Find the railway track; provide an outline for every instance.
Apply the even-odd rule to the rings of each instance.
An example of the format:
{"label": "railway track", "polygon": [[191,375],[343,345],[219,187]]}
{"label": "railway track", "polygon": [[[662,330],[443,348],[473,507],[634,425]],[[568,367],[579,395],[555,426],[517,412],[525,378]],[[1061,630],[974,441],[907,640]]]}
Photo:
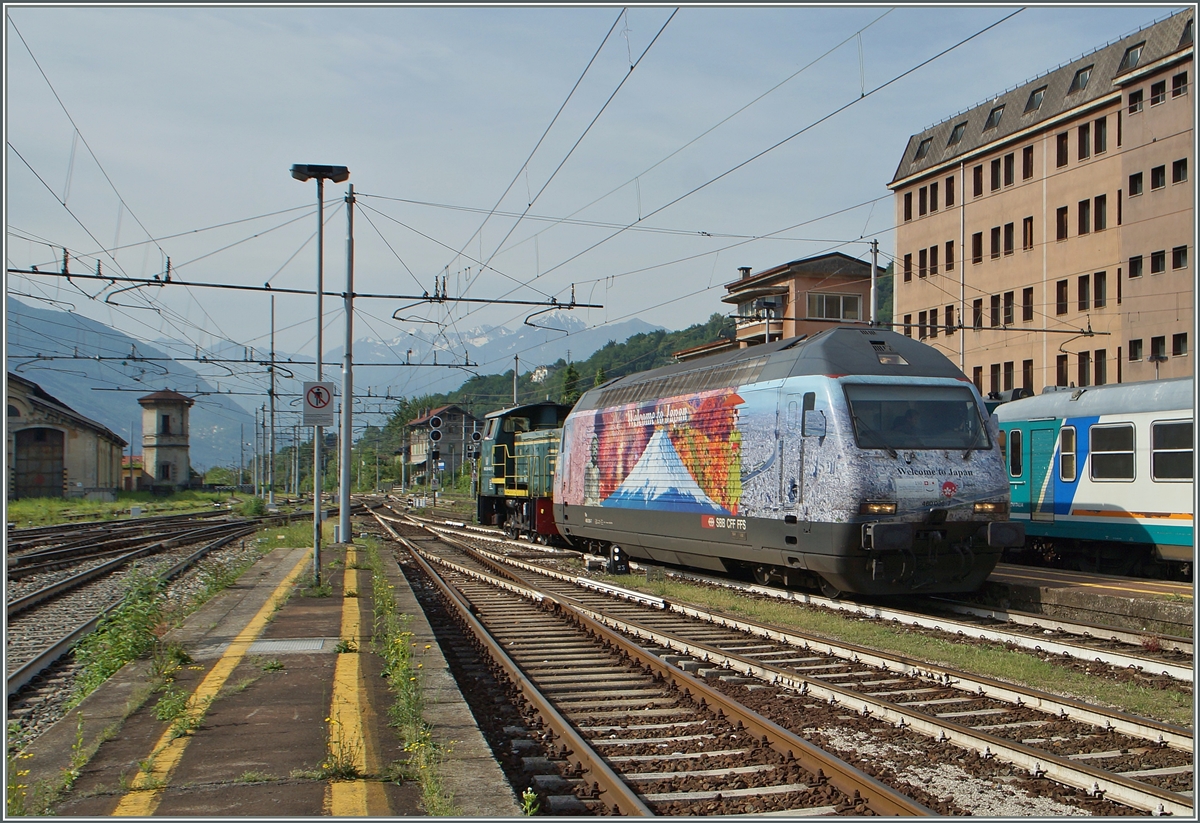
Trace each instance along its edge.
{"label": "railway track", "polygon": [[[863,619],[887,621],[925,630],[1001,644],[1030,652],[1097,664],[1132,673],[1152,686],[1156,678],[1168,678],[1191,684],[1194,679],[1193,639],[1114,627],[951,601],[945,598],[930,598],[926,610],[905,609],[851,600],[827,598],[813,593],[752,583],[690,571],[640,564],[638,568],[662,569],[662,575],[686,581],[736,590],[750,596],[777,599],[834,611]],[[444,533],[537,550],[535,545],[507,539],[497,530],[444,521],[436,524],[427,520],[419,520]]]}
{"label": "railway track", "polygon": [[[705,611],[549,571],[537,564],[488,553],[484,561],[502,565],[562,605],[656,650],[664,663],[687,669],[734,690],[747,688],[737,678],[751,678],[755,684],[777,690],[765,706],[789,708],[773,719],[782,726],[799,723],[792,731],[821,739],[852,754],[867,740],[891,745],[898,733],[923,739],[925,748],[950,746],[964,763],[1004,763],[1023,784],[1056,784],[1076,789],[1077,801],[1096,814],[1120,814],[1122,808],[1142,813],[1192,816],[1193,766],[1192,731],[1085,705],[1075,701],[876,652]],[[822,720],[810,728],[799,719],[814,705],[869,727],[842,731]],[[469,549],[459,542],[456,552]]]}

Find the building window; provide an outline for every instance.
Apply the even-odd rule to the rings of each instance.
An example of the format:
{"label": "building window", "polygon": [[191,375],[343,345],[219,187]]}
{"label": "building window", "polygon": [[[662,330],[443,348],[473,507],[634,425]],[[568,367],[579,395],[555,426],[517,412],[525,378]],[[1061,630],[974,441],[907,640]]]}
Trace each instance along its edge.
{"label": "building window", "polygon": [[1101,309],[1105,307],[1107,303],[1106,290],[1106,271],[1094,272],[1093,279],[1093,305],[1095,309]]}
{"label": "building window", "polygon": [[1012,152],[1004,156],[1004,185],[1009,186],[1013,185],[1015,181],[1015,156]]}
{"label": "building window", "polygon": [[927,335],[927,311],[922,311],[918,313],[918,339],[924,340]]}
{"label": "building window", "polygon": [[1001,186],[1001,160],[997,158],[991,161],[991,191],[997,191]]}
{"label": "building window", "polygon": [[939,185],[936,181],[929,184],[929,208],[931,212],[937,211],[939,207],[939,202],[938,191]]}
{"label": "building window", "polygon": [[954,305],[947,305],[945,308],[944,319],[945,317],[945,334],[949,336],[955,333],[956,330],[954,320]]}
{"label": "building window", "polygon": [[1001,367],[999,363],[995,363],[990,365],[990,372],[989,391],[990,395],[997,395],[1000,390],[1000,371]]}
{"label": "building window", "polygon": [[1151,275],[1165,272],[1165,250],[1159,250],[1161,251],[1156,251],[1151,254]]}
{"label": "building window", "polygon": [[955,193],[954,176],[946,177],[945,186],[945,203],[946,207],[952,207],[955,202]]}
{"label": "building window", "polygon": [[1091,149],[1091,137],[1090,124],[1084,124],[1078,127],[1078,159],[1082,160],[1090,157]]}
{"label": "building window", "polygon": [[1083,200],[1078,203],[1078,212],[1077,216],[1078,230],[1078,235],[1083,235],[1089,233],[1091,228],[1091,200]]}
{"label": "building window", "polygon": [[1179,333],[1172,336],[1172,356],[1177,357],[1185,356],[1187,353],[1187,333]]}
{"label": "building window", "polygon": [[1034,372],[1033,366],[1034,362],[1032,359],[1022,361],[1022,388],[1028,391],[1032,392],[1033,388]]}
{"label": "building window", "polygon": [[1140,278],[1143,273],[1143,257],[1140,255],[1129,258],[1129,278]]}
{"label": "building window", "polygon": [[1091,477],[1095,480],[1134,480],[1134,427],[1131,423],[1119,425],[1094,425],[1090,427],[1091,451]]}
{"label": "building window", "polygon": [[1143,342],[1141,339],[1134,339],[1129,341],[1129,358],[1130,362],[1136,362],[1142,360]]}
{"label": "building window", "polygon": [[1001,227],[998,226],[991,229],[990,238],[990,255],[992,259],[998,259],[1001,255]]}
{"label": "building window", "polygon": [[1059,280],[1056,284],[1056,315],[1062,315],[1068,313],[1068,280]]}
{"label": "building window", "polygon": [[1005,326],[1011,326],[1014,322],[1014,292],[1010,291],[1004,293],[1003,300],[1003,322]]}
{"label": "building window", "polygon": [[935,245],[929,248],[929,274],[932,276],[938,274],[938,246]]}
{"label": "building window", "polygon": [[1014,361],[1008,361],[1003,364],[1003,390],[1008,391],[1012,390],[1014,385]]}
{"label": "building window", "polygon": [[1172,265],[1174,269],[1181,269],[1187,267],[1187,245],[1173,248],[1172,253]]}
{"label": "building window", "polygon": [[1091,289],[1090,280],[1090,275],[1081,275],[1078,279],[1078,310],[1082,312],[1089,309]]}
{"label": "building window", "polygon": [[990,326],[994,328],[1000,327],[1001,295],[996,294],[990,296]]}
{"label": "building window", "polygon": [[1172,79],[1172,96],[1177,97],[1187,93],[1187,71],[1174,75]]}
{"label": "building window", "polygon": [[1004,227],[1004,255],[1010,255],[1014,253],[1014,223],[1007,223]]}
{"label": "building window", "polygon": [[904,195],[904,221],[911,221],[913,213],[912,208],[912,193],[907,191]]}
{"label": "building window", "polygon": [[977,264],[982,262],[983,256],[983,237],[982,232],[977,232],[972,235],[972,262]]}
{"label": "building window", "polygon": [[1022,179],[1026,180],[1033,177],[1033,170],[1034,150],[1032,145],[1024,147],[1022,151]]}
{"label": "building window", "polygon": [[960,142],[964,134],[967,123],[965,121],[954,126],[948,141],[947,146],[951,146]]}
{"label": "building window", "polygon": [[1027,114],[1038,110],[1040,107],[1044,98],[1047,87],[1043,86],[1032,91],[1029,97],[1023,113]]}
{"label": "building window", "polygon": [[981,297],[973,301],[972,310],[973,308],[973,327],[976,331],[982,329],[983,325],[983,301]]}
{"label": "building window", "polygon": [[1090,385],[1091,375],[1091,352],[1081,352],[1078,354],[1077,369],[1077,386],[1082,387],[1086,387]]}
{"label": "building window", "polygon": [[1157,480],[1193,480],[1193,421],[1188,421],[1153,423],[1151,427],[1151,459],[1152,479]]}
{"label": "building window", "polygon": [[1152,107],[1165,101],[1166,97],[1166,81],[1162,80],[1151,85],[1151,94],[1150,101]]}
{"label": "building window", "polygon": [[904,334],[909,337],[912,338],[912,315],[907,313],[904,317]]}
{"label": "building window", "polygon": [[1118,74],[1128,71],[1136,67],[1140,58],[1141,52],[1145,44],[1144,40],[1143,42],[1131,47],[1127,49],[1118,70]]}
{"label": "building window", "polygon": [[920,141],[914,158],[914,162],[924,159],[928,154],[931,143],[931,138],[927,138]]}
{"label": "building window", "polygon": [[172,465],[169,463],[159,463],[159,474],[158,479],[167,481],[171,480],[171,471]]}
{"label": "building window", "polygon": [[1118,226],[1122,225],[1122,189],[1117,189],[1117,209],[1116,220]]}
{"label": "building window", "polygon": [[1094,122],[1093,137],[1093,149],[1095,154],[1105,153],[1107,149],[1107,119],[1104,117],[1098,119]]}
{"label": "building window", "polygon": [[953,270],[955,261],[954,254],[954,241],[952,240],[945,243],[945,267],[948,272]]}
{"label": "building window", "polygon": [[988,117],[983,128],[984,131],[996,128],[999,124],[1003,114],[1004,106],[1003,105],[993,108]]}
{"label": "building window", "polygon": [[983,167],[981,164],[973,167],[973,197],[979,197],[983,195]]}
{"label": "building window", "polygon": [[1165,172],[1165,165],[1161,166],[1158,166],[1151,169],[1151,189],[1154,190],[1162,188],[1165,186],[1165,181],[1166,177]]}
{"label": "building window", "polygon": [[[1064,426],[1060,431],[1059,441],[1060,463],[1060,479],[1066,482],[1074,482],[1076,478],[1076,429],[1072,426]],[[1057,385],[1066,386],[1065,378]],[[1060,361],[1065,361],[1065,355],[1059,357]]]}
{"label": "building window", "polygon": [[1095,350],[1094,375],[1094,385],[1099,386],[1104,386],[1107,382],[1107,357],[1106,350]]}
{"label": "building window", "polygon": [[1099,195],[1094,198],[1093,207],[1093,231],[1101,231],[1107,228],[1106,195]]}
{"label": "building window", "polygon": [[904,254],[903,265],[903,276],[904,282],[911,282],[912,278],[912,253]]}
{"label": "building window", "polygon": [[[1122,271],[1121,267],[1117,267],[1116,284],[1116,302],[1118,306],[1122,304]],[[1120,382],[1119,378],[1117,382]]]}
{"label": "building window", "polygon": [[934,338],[938,337],[938,309],[934,308],[929,310],[929,337]]}
{"label": "building window", "polygon": [[1152,357],[1165,357],[1165,336],[1157,336],[1151,338],[1150,353]]}
{"label": "building window", "polygon": [[918,206],[918,216],[924,216],[927,212],[927,190],[924,186],[919,189]]}
{"label": "building window", "polygon": [[1068,385],[1068,356],[1064,354],[1059,354],[1056,359],[1056,385],[1064,387]]}
{"label": "building window", "polygon": [[1022,293],[1022,318],[1023,322],[1031,322],[1034,318],[1034,291],[1033,287],[1024,287]]}
{"label": "building window", "polygon": [[848,294],[831,294],[811,292],[808,295],[808,318],[847,320],[861,320],[861,296]]}
{"label": "building window", "polygon": [[1064,206],[1058,208],[1056,212],[1056,232],[1057,240],[1065,240],[1068,236],[1068,207]]}
{"label": "building window", "polygon": [[982,393],[983,389],[982,380],[982,366],[975,366],[973,369],[973,375],[972,379],[977,391]]}
{"label": "building window", "polygon": [[1130,92],[1128,96],[1128,111],[1130,115],[1140,112],[1143,108],[1144,95],[1143,90],[1139,89]]}
{"label": "building window", "polygon": [[918,253],[919,263],[918,274],[920,278],[925,278],[928,272],[927,257],[927,249],[920,249]]}
{"label": "building window", "polygon": [[1058,167],[1066,166],[1068,162],[1068,133],[1065,132],[1057,135],[1056,140],[1056,163]]}
{"label": "building window", "polygon": [[1187,177],[1187,159],[1183,158],[1173,162],[1172,167],[1172,183],[1178,183],[1186,181]]}
{"label": "building window", "polygon": [[1129,175],[1129,183],[1128,187],[1130,196],[1140,196],[1143,192],[1143,172],[1138,172],[1133,174]]}
{"label": "building window", "polygon": [[1086,89],[1090,76],[1092,66],[1088,66],[1077,71],[1068,90],[1068,94],[1072,94]]}
{"label": "building window", "polygon": [[1023,219],[1023,250],[1032,250],[1034,246],[1033,223],[1033,216],[1028,216]]}
{"label": "building window", "polygon": [[160,421],[160,434],[168,435],[171,434],[171,422],[170,415],[166,414],[162,414]]}

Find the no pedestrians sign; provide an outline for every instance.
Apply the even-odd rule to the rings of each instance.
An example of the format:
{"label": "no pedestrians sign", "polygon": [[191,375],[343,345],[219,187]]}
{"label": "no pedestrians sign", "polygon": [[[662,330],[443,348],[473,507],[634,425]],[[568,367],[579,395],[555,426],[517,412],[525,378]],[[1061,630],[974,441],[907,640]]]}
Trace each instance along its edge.
{"label": "no pedestrians sign", "polygon": [[302,426],[331,427],[335,424],[334,406],[333,402],[334,394],[334,383],[330,381],[322,382],[303,382],[304,399]]}

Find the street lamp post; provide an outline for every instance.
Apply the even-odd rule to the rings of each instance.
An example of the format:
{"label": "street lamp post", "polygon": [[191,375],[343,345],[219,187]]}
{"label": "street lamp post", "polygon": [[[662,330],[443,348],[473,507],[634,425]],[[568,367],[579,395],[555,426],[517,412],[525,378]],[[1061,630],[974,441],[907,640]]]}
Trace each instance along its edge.
{"label": "street lamp post", "polygon": [[[317,243],[318,250],[316,295],[317,301],[316,334],[316,382],[322,382],[322,329],[323,323],[322,304],[323,282],[323,185],[326,178],[338,184],[348,179],[350,174],[346,167],[308,164],[294,164],[291,169],[291,174],[294,179],[305,181],[315,178],[317,183],[318,224]],[[321,457],[323,427],[314,425],[314,490],[313,585],[320,585],[321,501],[322,476]]]}

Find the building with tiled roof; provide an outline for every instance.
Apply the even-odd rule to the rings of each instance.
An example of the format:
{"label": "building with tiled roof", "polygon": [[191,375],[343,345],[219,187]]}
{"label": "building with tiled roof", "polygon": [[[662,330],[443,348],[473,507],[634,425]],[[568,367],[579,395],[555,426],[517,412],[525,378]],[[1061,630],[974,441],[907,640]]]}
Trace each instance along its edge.
{"label": "building with tiled roof", "polygon": [[[484,423],[457,405],[452,404],[429,410],[407,423],[407,478],[414,483],[425,483],[431,478],[430,469],[442,472],[447,480],[462,471],[469,471],[471,450],[475,442],[471,437],[474,432],[483,433]],[[441,438],[438,442],[438,463],[445,467],[439,470],[437,465],[429,466],[433,444],[430,438],[434,418],[438,419]]]}
{"label": "building with tiled roof", "polygon": [[889,188],[896,194],[896,269],[893,318],[898,328],[944,351],[985,393],[1023,387],[1039,393],[1047,385],[1095,385],[1191,375],[1189,334],[1194,324],[1194,127],[1193,10],[1187,9],[1111,43],[910,137]]}
{"label": "building with tiled roof", "polygon": [[191,484],[189,411],[195,400],[172,390],[160,390],[139,398],[137,402],[143,407],[142,431],[143,435],[142,451],[144,471],[153,477],[153,485],[160,487],[186,488]]}

